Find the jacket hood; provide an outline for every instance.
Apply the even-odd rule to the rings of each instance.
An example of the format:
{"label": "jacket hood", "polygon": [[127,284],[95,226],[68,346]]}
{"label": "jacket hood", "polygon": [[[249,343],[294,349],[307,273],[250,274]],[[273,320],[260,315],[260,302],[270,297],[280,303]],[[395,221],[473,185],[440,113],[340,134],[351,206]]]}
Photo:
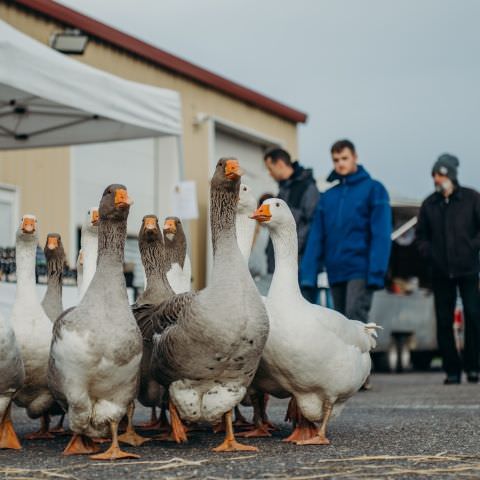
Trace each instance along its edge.
{"label": "jacket hood", "polygon": [[314,182],[313,173],[313,169],[307,169],[300,165],[298,161],[291,163],[294,170],[292,175],[288,179],[280,181],[278,185],[282,186],[294,181],[302,181],[310,179]]}
{"label": "jacket hood", "polygon": [[367,171],[362,165],[358,165],[357,171],[355,173],[348,175],[339,175],[334,169],[327,178],[327,182],[332,182],[336,180],[350,184],[354,184],[367,179],[371,178],[369,173]]}

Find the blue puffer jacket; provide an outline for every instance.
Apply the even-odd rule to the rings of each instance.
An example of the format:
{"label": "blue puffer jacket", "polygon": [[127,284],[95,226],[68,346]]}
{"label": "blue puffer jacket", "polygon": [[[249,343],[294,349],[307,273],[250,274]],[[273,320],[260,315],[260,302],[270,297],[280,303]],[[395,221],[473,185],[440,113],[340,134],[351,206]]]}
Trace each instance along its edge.
{"label": "blue puffer jacket", "polygon": [[347,176],[340,176],[334,172],[329,176],[329,181],[339,180],[338,184],[330,189],[321,196],[315,212],[308,239],[300,267],[300,281],[302,286],[316,286],[318,273],[325,267],[331,285],[349,280],[362,278],[366,279],[368,287],[383,288],[390,255],[392,220],[388,193],[381,183],[372,179],[364,167],[360,166],[355,173]]}

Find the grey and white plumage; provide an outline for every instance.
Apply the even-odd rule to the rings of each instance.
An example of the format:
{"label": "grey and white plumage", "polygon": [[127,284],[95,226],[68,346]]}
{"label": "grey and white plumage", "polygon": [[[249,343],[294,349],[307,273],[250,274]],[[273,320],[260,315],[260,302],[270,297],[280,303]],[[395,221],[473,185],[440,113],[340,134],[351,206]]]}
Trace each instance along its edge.
{"label": "grey and white plumage", "polygon": [[23,363],[20,352],[13,329],[10,323],[0,313],[0,422],[6,417],[8,409],[17,391],[23,386],[25,375]]}
{"label": "grey and white plumage", "polygon": [[163,230],[165,249],[165,255],[168,265],[167,278],[170,285],[175,293],[183,293],[191,290],[191,266],[190,259],[187,252],[187,242],[185,232],[181,220],[176,216],[166,217]]}
{"label": "grey and white plumage", "polygon": [[65,252],[62,244],[61,237],[58,233],[48,233],[44,252],[47,262],[47,288],[42,303],[42,308],[53,323],[60,316],[63,311],[62,294],[62,287],[63,271],[65,266],[66,260]]}
{"label": "grey and white plumage", "polygon": [[99,209],[98,246],[98,258],[97,269],[88,289],[77,307],[65,312],[55,324],[49,363],[49,384],[57,399],[68,412],[71,429],[76,433],[95,437],[109,435],[110,425],[120,422],[137,393],[142,347],[141,335],[129,305],[123,269],[124,249],[126,237],[126,224],[129,208],[125,202],[115,203],[118,190],[126,193],[125,187],[111,184],[104,192]]}
{"label": "grey and white plumage", "polygon": [[[139,235],[139,249],[148,285],[131,308],[141,331],[145,322],[149,323],[149,317],[157,305],[175,294],[168,281],[166,275],[170,264],[167,261],[163,236],[156,215],[147,215],[143,219]],[[147,333],[143,338],[143,352],[140,373],[140,384],[138,398],[141,404],[149,407],[162,406],[165,394],[165,388],[153,378],[150,370],[153,345],[151,333]]]}
{"label": "grey and white plumage", "polygon": [[23,385],[17,393],[14,400],[17,405],[24,407],[31,418],[37,418],[47,414],[55,402],[47,384],[47,372],[49,353],[52,334],[52,323],[45,313],[40,303],[36,289],[35,267],[38,239],[36,218],[32,215],[23,215],[22,223],[16,234],[16,249],[17,283],[16,296],[11,318],[11,322],[20,351],[24,366],[25,378]]}
{"label": "grey and white plumage", "polygon": [[235,219],[240,183],[239,178],[229,179],[225,172],[228,159],[222,159],[218,162],[211,184],[211,225],[214,254],[211,284],[202,291],[177,295],[159,305],[151,318],[150,327],[153,332],[154,352],[152,359],[152,371],[159,382],[169,386],[170,396],[184,419],[192,421],[216,421],[241,401],[255,373],[268,333],[268,320],[265,308],[251,277],[236,242]]}

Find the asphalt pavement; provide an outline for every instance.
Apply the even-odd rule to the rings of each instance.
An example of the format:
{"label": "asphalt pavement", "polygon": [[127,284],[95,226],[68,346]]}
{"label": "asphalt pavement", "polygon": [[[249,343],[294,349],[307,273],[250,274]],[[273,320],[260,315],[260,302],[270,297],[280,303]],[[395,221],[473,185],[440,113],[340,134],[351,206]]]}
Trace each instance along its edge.
{"label": "asphalt pavement", "polygon": [[[24,440],[22,436],[38,428],[38,422],[29,420],[20,409],[15,408],[13,414],[15,427],[23,445],[22,451],[0,451],[0,478],[21,480],[26,479],[107,479],[111,478],[134,479],[263,479],[267,478],[305,480],[325,478],[337,479],[354,478],[382,479],[437,478],[480,478],[480,385],[444,386],[442,373],[377,374],[372,377],[373,390],[358,393],[347,405],[341,416],[332,422],[328,435],[331,441],[330,446],[299,446],[282,443],[281,439],[289,434],[291,426],[283,421],[287,402],[273,399],[269,405],[269,415],[278,428],[271,438],[241,440],[260,449],[258,453],[214,453],[210,450],[222,441],[224,435],[207,431],[191,433],[189,443],[180,445],[160,441],[149,442],[139,447],[124,447],[140,455],[141,459],[112,462],[95,462],[83,456],[62,457],[61,453],[69,437],[59,437],[52,440]],[[137,408],[136,422],[148,420],[148,409]],[[251,409],[243,408],[245,415],[250,417]]]}

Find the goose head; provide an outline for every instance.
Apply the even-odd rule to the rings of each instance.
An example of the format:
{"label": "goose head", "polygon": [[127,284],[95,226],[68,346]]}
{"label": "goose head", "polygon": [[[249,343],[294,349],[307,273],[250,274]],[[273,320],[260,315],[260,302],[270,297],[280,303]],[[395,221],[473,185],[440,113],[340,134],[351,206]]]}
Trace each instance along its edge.
{"label": "goose head", "polygon": [[150,214],[143,217],[141,226],[139,234],[139,244],[146,243],[150,243],[156,241],[162,240],[162,237],[157,215]]}
{"label": "goose head", "polygon": [[65,260],[65,253],[60,234],[56,233],[48,233],[46,242],[44,252],[47,261],[54,261],[56,260],[63,263]]}
{"label": "goose head", "polygon": [[240,186],[239,196],[239,200],[237,208],[237,213],[247,215],[251,213],[256,207],[257,203],[255,199],[249,186],[243,183]]}
{"label": "goose head", "polygon": [[96,236],[98,231],[99,213],[98,207],[91,207],[88,211],[83,224],[82,229],[82,235],[85,233]]}
{"label": "goose head", "polygon": [[36,242],[38,241],[38,233],[37,220],[35,216],[31,214],[25,214],[22,218],[19,227],[17,231],[17,239],[27,242],[31,241]]}
{"label": "goose head", "polygon": [[126,221],[130,207],[134,203],[129,196],[125,186],[120,184],[112,184],[105,189],[100,202],[99,211],[99,216],[100,220]]}
{"label": "goose head", "polygon": [[261,223],[265,223],[271,229],[277,230],[283,227],[288,226],[295,225],[295,221],[290,209],[284,200],[276,198],[271,198],[264,201],[260,207],[256,210],[251,217]]}
{"label": "goose head", "polygon": [[177,239],[175,238],[181,238],[185,236],[182,223],[179,217],[171,216],[165,218],[163,229],[164,237],[170,241]]}
{"label": "goose head", "polygon": [[238,191],[241,176],[243,173],[240,168],[238,160],[232,157],[233,158],[221,158],[217,163],[214,174],[211,181],[211,186],[212,190],[222,189],[232,191]]}

